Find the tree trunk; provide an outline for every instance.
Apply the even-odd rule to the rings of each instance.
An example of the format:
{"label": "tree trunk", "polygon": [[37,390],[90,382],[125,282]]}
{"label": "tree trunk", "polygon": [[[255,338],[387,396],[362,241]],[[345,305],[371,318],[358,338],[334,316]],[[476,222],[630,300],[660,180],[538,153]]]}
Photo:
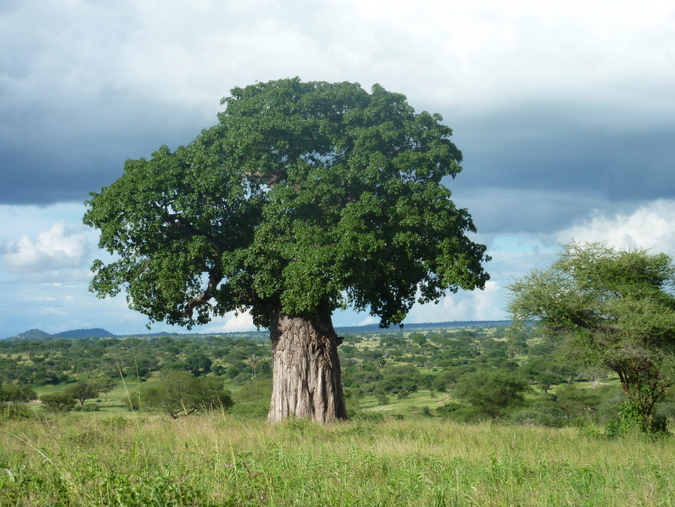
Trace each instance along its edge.
{"label": "tree trunk", "polygon": [[277,422],[289,417],[307,418],[320,423],[326,423],[341,419],[346,419],[346,412],[337,347],[342,341],[337,335],[333,327],[330,314],[322,314],[307,318],[289,316],[284,314],[274,315],[271,324],[271,336],[273,347],[273,390],[268,420]]}

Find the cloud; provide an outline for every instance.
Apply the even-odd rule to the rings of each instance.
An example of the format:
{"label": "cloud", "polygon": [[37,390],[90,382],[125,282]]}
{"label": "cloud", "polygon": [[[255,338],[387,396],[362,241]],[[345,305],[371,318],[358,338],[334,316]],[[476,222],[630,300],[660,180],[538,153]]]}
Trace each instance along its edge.
{"label": "cloud", "polygon": [[33,239],[24,234],[19,240],[8,242],[4,247],[5,252],[4,258],[10,271],[17,273],[31,273],[68,268],[80,268],[88,255],[88,245],[86,236],[66,227],[63,222],[53,224],[49,230],[40,233]]}
{"label": "cloud", "polygon": [[208,327],[197,331],[201,333],[231,333],[253,331],[257,330],[256,326],[253,323],[253,319],[249,312],[248,311],[237,314],[234,312],[227,313],[225,317],[214,319]]}
{"label": "cloud", "polygon": [[414,305],[405,320],[406,323],[416,323],[458,321],[501,320],[506,318],[503,309],[503,289],[495,281],[488,281],[484,290],[463,291],[443,297],[437,304]]}
{"label": "cloud", "polygon": [[667,200],[663,199],[639,207],[630,213],[621,213],[609,216],[605,213],[600,211],[595,212],[590,218],[576,225],[561,231],[556,235],[561,243],[567,243],[572,240],[581,241],[605,241],[611,247],[621,249],[634,249],[641,248],[648,249],[655,253],[665,253],[675,258],[675,200]]}
{"label": "cloud", "polygon": [[[0,202],[21,204],[79,200],[119,177],[124,159],[150,155],[161,143],[173,147],[190,141],[203,128],[215,123],[219,100],[234,86],[298,75],[306,80],[359,81],[367,89],[375,82],[407,94],[413,107],[443,113],[456,132],[467,162],[480,180],[502,188],[529,182],[532,189],[575,187],[584,174],[587,185],[623,196],[629,187],[643,198],[663,198],[664,186],[673,193],[672,170],[675,102],[671,92],[675,83],[675,46],[672,35],[673,8],[666,2],[626,1],[610,9],[602,2],[556,1],[540,4],[527,0],[506,3],[490,0],[463,3],[433,0],[420,5],[401,0],[333,1],[287,0],[160,2],[156,0],[107,2],[26,0],[6,7],[0,20],[0,47],[5,47],[0,75]],[[636,184],[633,177],[636,164],[651,175]]]}

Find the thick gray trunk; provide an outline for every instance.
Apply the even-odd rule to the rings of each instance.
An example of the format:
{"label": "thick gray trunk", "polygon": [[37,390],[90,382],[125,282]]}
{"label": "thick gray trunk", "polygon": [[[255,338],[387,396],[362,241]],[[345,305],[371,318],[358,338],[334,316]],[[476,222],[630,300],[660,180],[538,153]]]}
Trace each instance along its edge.
{"label": "thick gray trunk", "polygon": [[277,422],[289,417],[307,418],[320,423],[326,423],[341,419],[346,419],[346,412],[337,347],[341,341],[334,330],[330,315],[318,315],[311,318],[294,317],[282,314],[274,317],[271,323],[271,335],[273,346],[273,390],[270,410],[268,420]]}

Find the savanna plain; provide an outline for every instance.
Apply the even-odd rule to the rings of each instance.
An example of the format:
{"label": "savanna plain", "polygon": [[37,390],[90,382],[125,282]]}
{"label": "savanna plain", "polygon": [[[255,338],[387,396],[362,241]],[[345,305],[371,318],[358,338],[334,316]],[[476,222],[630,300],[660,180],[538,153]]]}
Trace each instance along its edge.
{"label": "savanna plain", "polygon": [[[513,340],[501,332],[455,331],[348,337],[343,366],[351,420],[323,426],[299,419],[273,425],[264,420],[264,399],[269,395],[264,368],[268,345],[262,341],[222,339],[132,339],[136,355],[162,341],[172,349],[171,358],[156,351],[152,357],[161,358],[141,376],[130,374],[140,363],[123,357],[124,340],[72,340],[43,339],[38,347],[19,356],[5,348],[5,359],[28,369],[34,362],[42,368],[33,387],[39,396],[63,391],[74,382],[94,378],[107,363],[116,369],[121,382],[101,397],[83,400],[74,410],[50,411],[33,402],[17,412],[12,404],[3,405],[4,415],[0,420],[0,506],[172,506],[309,505],[554,506],[675,505],[675,442],[669,434],[647,435],[636,431],[610,435],[601,415],[618,402],[616,380],[599,372],[562,372],[553,385],[550,376],[526,368],[527,364],[541,364],[544,345],[534,334]],[[189,364],[189,357],[215,346],[220,348],[207,370],[192,372],[197,376],[218,377],[231,392],[235,405],[170,416],[156,404],[147,410],[131,401],[133,393],[161,385],[161,367]],[[479,411],[460,396],[463,375],[507,369],[527,380],[527,388],[493,417]],[[106,342],[110,361],[97,352],[98,364],[81,365],[67,376],[57,358],[69,356],[76,347],[97,347]],[[51,361],[61,376],[59,381],[44,381],[44,364]],[[604,394],[596,399],[589,394],[597,384]],[[398,377],[415,380],[415,384],[399,385]],[[469,347],[474,353],[457,352],[459,345]]]}
{"label": "savanna plain", "polygon": [[2,505],[67,506],[102,505],[131,506],[183,505],[187,506],[250,505],[481,505],[571,505],[575,506],[674,505],[675,447],[671,439],[653,441],[637,436],[608,440],[583,435],[571,428],[514,427],[488,423],[465,425],[439,420],[389,420],[377,422],[347,422],[323,427],[297,420],[277,425],[239,420],[220,413],[175,419],[157,416],[134,416],[92,417],[81,414],[3,423],[0,452]]}

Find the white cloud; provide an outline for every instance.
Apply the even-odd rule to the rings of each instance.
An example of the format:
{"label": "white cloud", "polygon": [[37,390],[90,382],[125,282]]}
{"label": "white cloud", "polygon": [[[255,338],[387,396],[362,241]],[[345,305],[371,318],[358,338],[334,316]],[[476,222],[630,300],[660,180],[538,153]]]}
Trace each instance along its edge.
{"label": "white cloud", "polygon": [[[44,7],[42,2],[29,1],[15,10],[3,25],[5,43],[21,52],[13,63],[7,84],[24,102],[45,93],[76,102],[81,96],[107,98],[122,90],[192,107],[213,108],[231,86],[298,75],[304,79],[355,80],[369,86],[374,81],[432,103],[451,103],[455,108],[492,110],[514,100],[531,102],[534,97],[585,98],[587,103],[610,103],[628,108],[645,108],[666,118],[672,110],[672,100],[663,106],[675,80],[673,29],[673,7],[667,2],[622,1],[618,6],[596,1],[514,1],[478,0],[471,2],[428,0],[423,2],[371,0],[327,1],[188,2],[128,1],[93,3],[81,0]],[[626,100],[639,94],[641,101]]]}
{"label": "white cloud", "polygon": [[[230,312],[224,317],[225,321],[220,325],[213,325],[203,330],[199,330],[200,333],[229,333],[253,331],[257,330],[256,326],[253,323],[253,318],[247,310],[246,312],[235,314],[235,312]],[[211,324],[217,323],[220,319],[214,319]]]}
{"label": "white cloud", "polygon": [[7,242],[4,248],[5,252],[4,258],[10,271],[17,273],[41,272],[66,268],[80,268],[87,257],[88,251],[88,245],[86,236],[66,227],[64,222],[53,223],[49,230],[41,232],[34,239],[24,235],[18,240]]}
{"label": "white cloud", "polygon": [[622,213],[609,216],[599,211],[584,222],[559,232],[557,236],[560,243],[568,243],[572,240],[579,241],[605,241],[611,247],[622,249],[632,249],[641,248],[648,249],[654,253],[665,253],[675,258],[675,200],[659,200],[639,207],[631,213]]}
{"label": "white cloud", "polygon": [[464,291],[444,297],[436,304],[414,305],[405,321],[407,323],[417,323],[459,321],[497,320],[507,319],[503,309],[504,303],[503,299],[504,289],[496,282],[488,280],[484,290]]}
{"label": "white cloud", "polygon": [[380,319],[374,316],[369,316],[357,323],[356,326],[364,326],[376,324],[379,324],[380,320]]}

